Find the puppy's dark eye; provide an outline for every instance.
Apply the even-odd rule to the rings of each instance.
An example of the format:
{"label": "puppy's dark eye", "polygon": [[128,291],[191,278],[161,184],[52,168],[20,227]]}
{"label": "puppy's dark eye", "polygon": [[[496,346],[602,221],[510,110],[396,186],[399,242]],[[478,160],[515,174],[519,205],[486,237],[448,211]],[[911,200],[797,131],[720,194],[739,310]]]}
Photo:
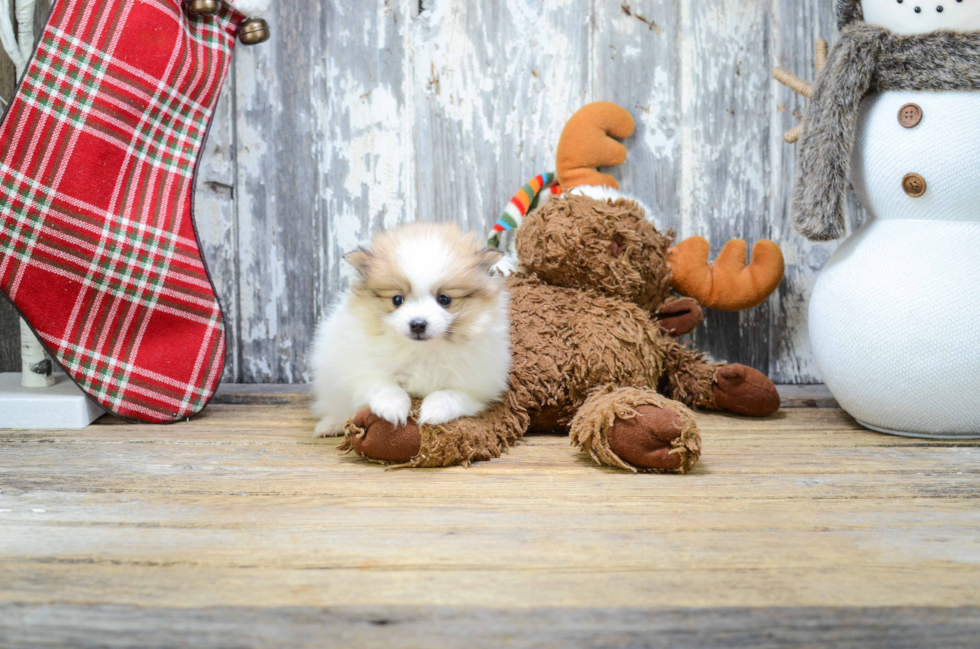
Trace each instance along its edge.
{"label": "puppy's dark eye", "polygon": [[401,306],[404,302],[404,298],[400,295],[396,295],[392,297],[392,303],[396,308]]}
{"label": "puppy's dark eye", "polygon": [[452,298],[447,295],[443,294],[438,296],[437,300],[440,305],[444,307],[448,307],[452,302]]}

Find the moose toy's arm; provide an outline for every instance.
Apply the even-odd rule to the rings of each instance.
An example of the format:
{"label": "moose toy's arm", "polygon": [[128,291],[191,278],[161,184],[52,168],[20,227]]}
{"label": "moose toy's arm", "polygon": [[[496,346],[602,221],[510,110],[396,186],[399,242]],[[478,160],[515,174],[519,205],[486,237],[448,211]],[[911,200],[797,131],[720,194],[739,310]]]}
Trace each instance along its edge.
{"label": "moose toy's arm", "polygon": [[670,297],[655,311],[655,318],[659,325],[662,332],[672,337],[677,337],[693,332],[704,319],[702,310],[696,299],[688,297]]}

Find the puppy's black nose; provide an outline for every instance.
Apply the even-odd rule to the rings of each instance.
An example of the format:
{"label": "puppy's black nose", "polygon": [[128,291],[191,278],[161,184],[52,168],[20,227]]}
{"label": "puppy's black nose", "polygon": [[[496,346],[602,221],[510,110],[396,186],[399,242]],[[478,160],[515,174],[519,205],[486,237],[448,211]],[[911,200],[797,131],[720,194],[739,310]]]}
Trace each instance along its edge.
{"label": "puppy's black nose", "polygon": [[410,322],[410,329],[413,334],[420,335],[425,333],[427,326],[427,321],[420,319],[415,319]]}

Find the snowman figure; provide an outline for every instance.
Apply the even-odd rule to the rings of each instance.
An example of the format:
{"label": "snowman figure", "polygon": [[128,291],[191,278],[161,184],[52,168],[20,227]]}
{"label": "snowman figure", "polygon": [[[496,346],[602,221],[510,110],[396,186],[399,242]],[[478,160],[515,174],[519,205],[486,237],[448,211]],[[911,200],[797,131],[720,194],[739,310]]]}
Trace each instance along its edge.
{"label": "snowman figure", "polygon": [[802,125],[793,211],[794,227],[812,240],[831,240],[844,235],[844,202],[848,178],[870,218],[831,257],[816,282],[810,304],[809,329],[813,352],[824,380],[842,407],[866,427],[881,432],[920,437],[950,438],[980,437],[980,0],[838,0],[839,38],[813,86],[810,105]]}

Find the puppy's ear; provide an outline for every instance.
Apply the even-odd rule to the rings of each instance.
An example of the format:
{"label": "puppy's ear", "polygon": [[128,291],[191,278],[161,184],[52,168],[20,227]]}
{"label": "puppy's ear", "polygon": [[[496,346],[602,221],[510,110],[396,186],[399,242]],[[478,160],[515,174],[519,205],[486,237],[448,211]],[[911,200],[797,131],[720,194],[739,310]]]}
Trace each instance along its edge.
{"label": "puppy's ear", "polygon": [[367,275],[373,258],[372,254],[369,250],[360,249],[347,253],[343,258],[350,264],[363,276]]}
{"label": "puppy's ear", "polygon": [[504,253],[498,249],[489,247],[487,247],[479,252],[479,256],[480,260],[479,264],[479,268],[484,271],[489,272],[493,266],[497,264],[504,257]]}

